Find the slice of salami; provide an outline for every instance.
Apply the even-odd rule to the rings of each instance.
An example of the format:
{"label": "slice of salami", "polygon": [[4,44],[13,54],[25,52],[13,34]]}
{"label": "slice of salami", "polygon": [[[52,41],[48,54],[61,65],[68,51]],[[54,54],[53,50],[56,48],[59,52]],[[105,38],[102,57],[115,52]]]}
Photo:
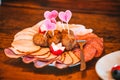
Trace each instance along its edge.
{"label": "slice of salami", "polygon": [[97,50],[95,56],[96,57],[98,57],[102,54],[103,50],[103,40],[100,38],[94,38],[87,42],[87,45],[90,45]]}
{"label": "slice of salami", "polygon": [[98,57],[102,54],[104,46],[103,48],[103,38],[99,38],[96,34],[92,33],[90,33],[82,36],[77,35],[79,36],[76,36],[76,39],[81,40],[86,40],[87,43],[85,44],[84,49],[85,56],[85,60],[88,61],[95,57]]}
{"label": "slice of salami", "polygon": [[85,59],[86,62],[92,60],[94,57],[96,53],[96,50],[92,45],[86,44],[83,51],[84,51],[84,55]]}

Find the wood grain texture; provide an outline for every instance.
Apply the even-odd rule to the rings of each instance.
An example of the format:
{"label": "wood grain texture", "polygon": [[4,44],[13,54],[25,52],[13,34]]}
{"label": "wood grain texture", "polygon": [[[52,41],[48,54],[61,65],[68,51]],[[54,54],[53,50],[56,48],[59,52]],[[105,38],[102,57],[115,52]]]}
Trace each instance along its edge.
{"label": "wood grain texture", "polygon": [[[45,19],[44,18],[43,15],[44,11],[48,10],[52,10],[55,9],[59,11],[67,9],[67,5],[66,8],[58,8],[56,4],[51,3],[51,1],[55,2],[57,0],[49,0],[51,4],[50,3],[47,7],[45,6],[39,6],[38,3],[36,3],[30,0],[31,1],[21,2],[18,0],[18,2],[17,2],[13,0],[13,3],[9,1],[4,2],[2,6],[0,6],[0,80],[94,80],[101,80],[98,76],[95,71],[95,65],[97,61],[100,58],[96,58],[92,60],[87,63],[87,69],[83,72],[79,72],[79,65],[75,67],[63,69],[63,70],[56,69],[55,67],[50,67],[48,66],[44,68],[40,69],[36,69],[31,62],[31,64],[26,64],[22,62],[20,58],[18,59],[13,59],[6,57],[3,50],[8,47],[11,46],[11,43],[15,34],[19,31],[25,28],[33,26],[35,24],[41,20]],[[94,1],[101,1],[99,0],[94,0],[93,2],[89,0],[88,1],[92,3],[88,3],[86,4],[91,4],[91,8],[89,9],[96,8],[97,8],[97,11],[101,11],[100,12],[99,14],[94,12],[90,14],[90,11],[86,10],[84,10],[84,12],[79,11],[79,9],[73,10],[73,14],[72,18],[69,23],[79,24],[83,24],[84,25],[88,28],[93,28],[94,32],[95,33],[99,36],[104,38],[104,46],[105,48],[102,56],[101,57],[114,51],[119,50],[120,50],[120,16],[118,15],[119,11],[119,9],[114,7],[106,8],[106,9],[110,10],[112,9],[116,11],[116,13],[114,13],[114,11],[106,14],[106,12],[102,12],[103,11],[105,11],[106,10],[102,8],[104,7],[94,7]],[[119,3],[116,3],[117,0],[114,2],[112,0],[108,2],[113,4],[106,4],[109,5],[116,5],[120,6]],[[72,0],[69,2],[69,0],[65,0],[65,2],[62,0],[61,1],[61,3],[65,3],[65,4],[69,5],[68,3],[72,3]],[[80,4],[83,5],[85,2],[82,0],[84,2]],[[105,3],[108,3],[107,0],[105,0]],[[104,2],[101,2],[101,5],[103,3],[104,5]],[[99,4],[98,2],[96,5]],[[26,5],[23,4],[25,3]],[[76,0],[78,1],[80,0]]]}
{"label": "wood grain texture", "polygon": [[74,12],[86,13],[93,14],[93,13],[97,14],[101,14],[114,15],[120,15],[120,0],[35,0],[37,1],[32,0],[28,0],[24,1],[19,0],[15,1],[17,0],[4,0],[3,3],[3,5],[11,6],[22,7],[27,8],[25,7],[30,8],[45,9],[49,9],[49,11],[52,7],[53,8],[61,10],[64,10],[69,9],[73,11]]}

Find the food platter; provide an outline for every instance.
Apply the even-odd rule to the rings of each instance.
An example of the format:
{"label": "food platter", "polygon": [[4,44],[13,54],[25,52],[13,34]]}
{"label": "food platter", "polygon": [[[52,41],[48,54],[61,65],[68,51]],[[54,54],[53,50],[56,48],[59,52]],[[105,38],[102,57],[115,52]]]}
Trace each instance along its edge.
{"label": "food platter", "polygon": [[112,78],[111,71],[112,67],[115,65],[119,65],[120,63],[120,50],[118,51],[116,51],[108,54],[99,59],[96,64],[95,68],[98,75],[101,79],[106,80],[115,80]]}
{"label": "food platter", "polygon": [[[64,23],[60,21],[56,21],[55,18],[56,18],[54,15],[54,19],[48,19],[48,15],[45,14],[50,14],[51,16],[54,11],[55,13],[57,12],[53,10],[52,12],[47,11],[44,13],[45,17],[45,19],[39,22],[35,25],[31,27],[26,28],[18,32],[14,35],[13,42],[12,42],[10,47],[4,49],[5,55],[11,58],[17,58],[22,57],[22,61],[25,63],[29,63],[33,62],[35,67],[37,68],[41,68],[48,65],[49,66],[54,66],[60,69],[68,67],[71,67],[79,65],[82,60],[81,56],[80,58],[80,54],[83,51],[85,62],[87,62],[91,60],[96,57],[100,57],[103,52],[103,38],[100,37],[94,33],[93,34],[93,29],[88,29],[84,26],[80,24],[68,24],[69,19],[68,21],[67,19],[67,23]],[[79,48],[81,47],[79,43],[81,43],[76,41],[86,41],[84,46],[82,46],[83,48],[83,50]],[[67,10],[67,12],[71,14],[71,12]],[[61,14],[61,12],[58,13]],[[82,42],[81,44],[83,44]],[[46,17],[47,16],[47,19]],[[61,20],[61,17],[60,18]]]}

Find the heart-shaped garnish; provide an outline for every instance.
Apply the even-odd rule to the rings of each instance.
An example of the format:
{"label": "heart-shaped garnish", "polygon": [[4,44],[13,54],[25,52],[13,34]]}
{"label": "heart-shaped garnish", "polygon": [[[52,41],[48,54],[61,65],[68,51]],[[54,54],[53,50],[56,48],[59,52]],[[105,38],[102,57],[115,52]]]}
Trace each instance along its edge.
{"label": "heart-shaped garnish", "polygon": [[59,12],[59,15],[58,15],[61,20],[62,21],[68,23],[72,16],[72,14],[70,10],[66,10],[64,13],[63,11]]}
{"label": "heart-shaped garnish", "polygon": [[55,30],[56,28],[56,24],[51,22],[51,20],[47,19],[45,21],[45,25],[48,31],[49,30]]}
{"label": "heart-shaped garnish", "polygon": [[51,11],[50,13],[50,11],[46,11],[44,14],[45,19],[49,19],[56,18],[58,14],[59,13],[55,10]]}

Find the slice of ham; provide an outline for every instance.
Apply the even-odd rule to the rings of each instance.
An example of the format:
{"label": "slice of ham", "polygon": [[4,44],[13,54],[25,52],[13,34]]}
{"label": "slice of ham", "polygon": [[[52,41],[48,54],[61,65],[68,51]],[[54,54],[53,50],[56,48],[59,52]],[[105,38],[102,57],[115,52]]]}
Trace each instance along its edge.
{"label": "slice of ham", "polygon": [[73,50],[73,52],[80,60],[80,51],[81,53],[80,48],[77,48]]}
{"label": "slice of ham", "polygon": [[29,53],[37,51],[40,49],[40,46],[36,46],[33,42],[32,40],[28,40],[23,39],[19,40],[13,41],[11,45],[13,46],[11,47],[13,47],[19,51],[22,52]]}
{"label": "slice of ham", "polygon": [[6,48],[5,50],[4,48],[5,55],[11,58],[18,58],[22,56],[20,55],[18,55],[13,52],[10,48]]}
{"label": "slice of ham", "polygon": [[57,61],[59,62],[63,62],[65,59],[65,55],[63,53],[57,57]]}
{"label": "slice of ham", "polygon": [[33,52],[31,55],[36,56],[41,56],[46,54],[50,51],[49,48],[40,48],[37,52]]}
{"label": "slice of ham", "polygon": [[72,58],[69,54],[70,53],[66,52],[64,54],[65,60],[64,58],[63,64],[71,65],[73,63],[73,59]]}
{"label": "slice of ham", "polygon": [[18,55],[22,55],[22,56],[26,53],[23,53],[19,51],[12,47],[8,48],[14,52],[14,54]]}
{"label": "slice of ham", "polygon": [[55,66],[59,69],[63,69],[68,67],[68,65],[58,62],[55,62]]}
{"label": "slice of ham", "polygon": [[26,63],[30,63],[36,60],[36,58],[32,56],[23,56],[22,59],[23,62]]}
{"label": "slice of ham", "polygon": [[41,68],[46,66],[53,62],[55,60],[43,61],[35,60],[37,61],[32,61],[34,62],[34,66],[37,68]]}
{"label": "slice of ham", "polygon": [[48,53],[50,53],[49,57],[46,58],[46,60],[49,60],[57,58],[58,56],[53,54],[50,52]]}
{"label": "slice of ham", "polygon": [[46,59],[47,61],[46,57],[47,59],[49,57],[51,53],[49,52],[46,53],[42,55],[38,55],[37,57],[37,55],[34,57],[41,59]]}
{"label": "slice of ham", "polygon": [[76,63],[80,62],[80,58],[79,58],[71,51],[69,51],[69,55],[71,56],[73,61],[72,60],[72,64],[76,64]]}

